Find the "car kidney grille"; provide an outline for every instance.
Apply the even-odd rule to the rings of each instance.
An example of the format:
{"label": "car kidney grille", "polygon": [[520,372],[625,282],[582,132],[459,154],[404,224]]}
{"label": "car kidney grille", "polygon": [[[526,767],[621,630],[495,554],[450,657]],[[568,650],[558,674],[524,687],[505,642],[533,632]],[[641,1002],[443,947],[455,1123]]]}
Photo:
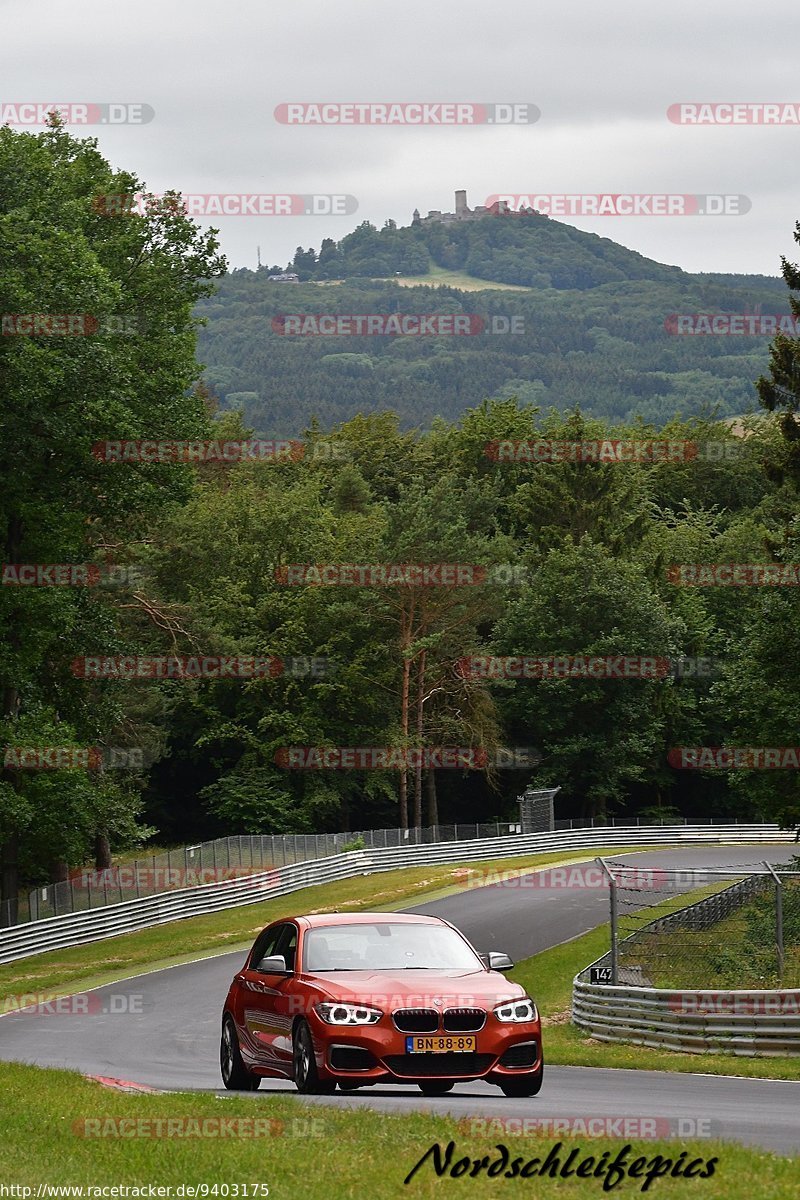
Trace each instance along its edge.
{"label": "car kidney grille", "polygon": [[464,1053],[447,1053],[399,1055],[386,1056],[383,1061],[390,1071],[398,1077],[431,1077],[435,1076],[453,1078],[462,1077],[473,1078],[486,1073],[495,1062],[495,1056],[490,1054]]}
{"label": "car kidney grille", "polygon": [[399,1031],[407,1033],[429,1033],[436,1032],[439,1027],[439,1014],[436,1010],[419,1008],[415,1009],[396,1009],[393,1014],[394,1024]]}
{"label": "car kidney grille", "polygon": [[448,1032],[455,1033],[476,1032],[483,1028],[486,1020],[486,1012],[478,1008],[452,1008],[445,1010],[443,1017],[444,1029]]}

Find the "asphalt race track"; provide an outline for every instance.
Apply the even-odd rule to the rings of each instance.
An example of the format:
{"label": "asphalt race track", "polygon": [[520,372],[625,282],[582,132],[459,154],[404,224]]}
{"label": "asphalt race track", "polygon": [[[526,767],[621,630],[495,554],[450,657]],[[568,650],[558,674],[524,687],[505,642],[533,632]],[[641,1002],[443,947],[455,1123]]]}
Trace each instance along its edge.
{"label": "asphalt race track", "polygon": [[[242,962],[241,951],[158,971],[95,990],[90,995],[90,1012],[62,1014],[11,1013],[0,1018],[0,1058],[126,1080],[168,1090],[221,1090],[218,1062],[220,1010],[231,978]],[[535,1117],[539,1118],[644,1117],[670,1119],[676,1135],[691,1136],[696,1122],[711,1122],[710,1134],[791,1154],[800,1150],[800,1083],[575,1067],[546,1067],[544,1088],[538,1097],[519,1100],[505,1098],[497,1088],[479,1082],[459,1085],[447,1097],[426,1100],[414,1085],[376,1087],[311,1102],[402,1112],[414,1108],[467,1117]],[[608,919],[608,894],[606,889],[491,885],[414,907],[411,911],[440,915],[458,925],[481,952],[497,948],[519,960],[583,933]],[[790,859],[796,846],[696,847],[643,854],[621,851],[613,860],[648,867],[692,868],[758,865],[765,857],[776,863]],[[252,1102],[267,1101],[271,1092],[295,1090],[290,1082],[264,1080]]]}

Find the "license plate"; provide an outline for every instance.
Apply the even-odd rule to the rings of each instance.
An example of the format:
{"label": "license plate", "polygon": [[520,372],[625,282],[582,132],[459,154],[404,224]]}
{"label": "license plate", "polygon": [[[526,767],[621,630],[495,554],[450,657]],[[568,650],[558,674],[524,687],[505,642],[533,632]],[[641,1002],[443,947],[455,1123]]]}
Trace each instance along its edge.
{"label": "license plate", "polygon": [[475,1036],[407,1036],[406,1041],[406,1053],[430,1053],[477,1052],[477,1040]]}

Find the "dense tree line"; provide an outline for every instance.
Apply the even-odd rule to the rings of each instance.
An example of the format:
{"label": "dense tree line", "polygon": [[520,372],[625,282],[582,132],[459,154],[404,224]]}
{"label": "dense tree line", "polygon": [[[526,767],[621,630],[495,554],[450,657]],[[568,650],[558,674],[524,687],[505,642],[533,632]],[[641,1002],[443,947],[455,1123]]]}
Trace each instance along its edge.
{"label": "dense tree line", "polygon": [[[222,408],[197,380],[194,348],[196,308],[215,304],[208,281],[223,269],[213,234],[201,235],[169,199],[143,216],[113,222],[95,212],[93,195],[136,188],[132,177],[115,175],[91,142],[76,142],[56,126],[38,137],[0,130],[2,305],[5,312],[139,313],[146,331],[136,337],[12,337],[0,339],[0,400],[4,488],[0,501],[5,563],[134,564],[142,577],[127,587],[0,587],[3,770],[0,789],[4,900],[14,896],[21,879],[35,883],[150,834],[177,842],[214,834],[340,829],[435,821],[509,819],[524,784],[558,785],[563,815],[670,813],[800,821],[798,770],[680,770],[670,752],[678,746],[783,746],[795,743],[800,632],[800,588],[676,585],[675,564],[799,562],[797,405],[800,400],[800,343],[778,337],[757,389],[764,411],[732,429],[709,416],[611,422],[573,402],[564,412],[524,395],[480,399],[460,414],[409,425],[406,414],[366,410],[343,421],[311,421],[301,432],[304,454],[234,463],[99,462],[91,447],[106,438],[243,439],[251,432],[240,412]],[[76,658],[131,655],[272,657],[294,666],[248,680],[97,680],[75,675]],[[463,660],[518,656],[635,656],[712,664],[711,671],[670,671],[651,678],[494,679],[463,670]],[[476,769],[290,770],[284,752],[297,747],[469,747],[483,755]],[[589,442],[613,438],[714,444],[714,452],[653,462],[502,460],[496,443]],[[387,586],[287,585],[291,564],[414,564],[473,564],[475,583]],[[48,745],[144,748],[147,762],[140,771],[22,769],[7,749]],[[536,747],[537,762],[523,770],[506,765],[514,747]],[[221,281],[242,303],[253,281],[237,274]],[[798,316],[799,270],[786,263],[784,274]],[[48,269],[30,274],[30,245]],[[560,335],[556,320],[547,334],[557,355]],[[402,363],[407,344],[395,341],[390,352]],[[587,373],[599,355],[587,342]],[[325,673],[301,667],[324,659]]]}
{"label": "dense tree line", "polygon": [[[653,277],[568,289],[540,288],[530,291],[464,291],[448,286],[403,287],[392,281],[351,280],[341,284],[271,284],[266,271],[238,270],[222,279],[214,296],[201,302],[197,312],[208,322],[199,335],[199,355],[206,366],[205,381],[227,407],[244,409],[246,422],[263,436],[296,436],[314,416],[327,428],[364,411],[393,410],[404,429],[429,424],[437,414],[453,421],[487,397],[518,397],[565,413],[575,407],[612,422],[632,421],[637,415],[656,425],[677,414],[738,415],[755,405],[752,382],[767,364],[769,339],[762,336],[677,335],[669,332],[669,314],[787,310],[785,288],[780,279],[694,276],[653,265]],[[484,319],[483,331],[466,336],[298,335],[281,333],[281,315],[294,314],[471,314]]]}

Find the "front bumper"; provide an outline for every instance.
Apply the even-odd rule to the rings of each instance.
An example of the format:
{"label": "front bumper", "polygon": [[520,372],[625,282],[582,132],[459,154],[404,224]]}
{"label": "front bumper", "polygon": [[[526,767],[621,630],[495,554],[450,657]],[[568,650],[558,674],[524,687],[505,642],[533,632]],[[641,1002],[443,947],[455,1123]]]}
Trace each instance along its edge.
{"label": "front bumper", "polygon": [[406,1035],[395,1029],[387,1016],[374,1026],[329,1026],[314,1015],[310,1022],[318,1074],[324,1079],[347,1079],[364,1083],[405,1082],[444,1078],[465,1081],[483,1078],[499,1080],[537,1072],[541,1068],[542,1058],[540,1021],[505,1025],[490,1015],[484,1028],[475,1034],[477,1052],[406,1053]]}

